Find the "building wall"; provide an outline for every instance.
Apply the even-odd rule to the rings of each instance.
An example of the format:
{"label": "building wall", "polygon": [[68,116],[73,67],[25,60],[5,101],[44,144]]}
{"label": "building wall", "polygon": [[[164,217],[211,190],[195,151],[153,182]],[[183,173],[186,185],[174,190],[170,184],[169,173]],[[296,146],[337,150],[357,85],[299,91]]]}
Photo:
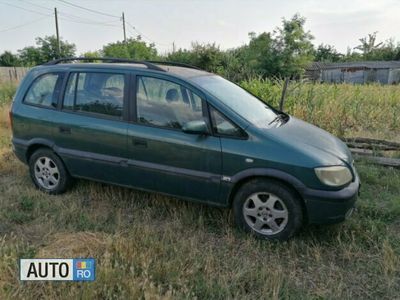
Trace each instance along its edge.
{"label": "building wall", "polygon": [[337,83],[343,82],[348,83],[360,84],[376,82],[383,84],[391,84],[400,83],[400,69],[350,69],[338,68],[336,69],[329,69],[321,70],[321,78],[320,76],[322,82]]}
{"label": "building wall", "polygon": [[388,84],[399,84],[400,82],[400,69],[392,69],[389,71],[388,78]]}
{"label": "building wall", "polygon": [[378,82],[382,84],[386,84],[388,83],[389,69],[377,69],[376,72],[376,77],[375,82]]}
{"label": "building wall", "polygon": [[364,82],[364,76],[365,70],[358,70],[356,71],[346,71],[342,72],[343,74],[343,82],[348,83],[352,83],[363,84]]}
{"label": "building wall", "polygon": [[342,73],[340,69],[329,69],[325,70],[321,70],[321,81],[323,82],[334,83],[338,83],[343,82],[343,77]]}

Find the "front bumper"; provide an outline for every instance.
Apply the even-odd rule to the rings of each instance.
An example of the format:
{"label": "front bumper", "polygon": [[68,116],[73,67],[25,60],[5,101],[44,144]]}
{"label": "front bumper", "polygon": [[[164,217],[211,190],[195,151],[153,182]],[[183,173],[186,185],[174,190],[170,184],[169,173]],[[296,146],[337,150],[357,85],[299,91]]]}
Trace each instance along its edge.
{"label": "front bumper", "polygon": [[342,222],[351,214],[358,196],[360,186],[360,182],[358,176],[356,176],[355,180],[346,187],[337,191],[327,191],[311,189],[306,188],[301,192],[307,209],[308,221],[311,224],[328,224]]}

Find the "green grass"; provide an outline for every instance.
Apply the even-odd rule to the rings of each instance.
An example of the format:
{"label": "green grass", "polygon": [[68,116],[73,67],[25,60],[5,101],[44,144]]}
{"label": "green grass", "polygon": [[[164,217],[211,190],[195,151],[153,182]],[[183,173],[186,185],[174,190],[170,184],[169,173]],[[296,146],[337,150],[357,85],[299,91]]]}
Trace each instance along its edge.
{"label": "green grass", "polygon": [[[224,298],[359,299],[394,299],[399,297],[400,283],[400,174],[398,170],[374,166],[362,161],[356,162],[363,185],[356,213],[343,224],[327,226],[306,226],[297,237],[288,242],[280,243],[261,241],[239,231],[234,227],[231,211],[182,201],[169,197],[80,180],[70,191],[60,196],[50,196],[36,190],[30,180],[27,168],[16,159],[11,151],[9,125],[3,118],[0,122],[0,232],[0,299],[73,299],[198,298]],[[91,283],[50,283],[18,282],[18,259],[24,257],[93,257],[97,259],[97,280]],[[2,106],[0,116],[7,115],[8,107]]]}
{"label": "green grass", "polygon": [[13,83],[1,83],[0,81],[0,106],[3,106],[9,104],[12,98],[15,93],[16,89],[16,85]]}

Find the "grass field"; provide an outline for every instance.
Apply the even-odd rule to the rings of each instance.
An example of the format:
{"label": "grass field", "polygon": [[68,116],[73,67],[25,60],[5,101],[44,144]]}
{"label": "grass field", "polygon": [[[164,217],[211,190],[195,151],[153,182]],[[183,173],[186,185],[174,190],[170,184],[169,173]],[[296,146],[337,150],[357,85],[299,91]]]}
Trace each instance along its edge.
{"label": "grass field", "polygon": [[[368,85],[336,84],[308,84],[290,83],[288,87],[284,109],[291,114],[316,125],[340,137],[353,137],[357,136],[383,138],[395,141],[400,141],[400,85],[384,85],[374,84]],[[242,83],[241,85],[263,99],[267,99],[273,106],[278,107],[283,85],[281,80],[254,80]]]}
{"label": "grass field", "polygon": [[[328,226],[306,226],[296,238],[284,243],[260,241],[235,229],[230,211],[181,201],[173,198],[85,181],[78,181],[70,192],[60,196],[50,196],[37,191],[31,183],[26,166],[17,161],[11,150],[8,108],[13,88],[0,89],[0,191],[0,299],[133,299],[137,298],[152,299],[188,298],[207,299],[229,298],[248,299],[262,298],[321,299],[398,299],[400,287],[400,171],[374,166],[362,161],[356,162],[363,184],[356,214],[343,224]],[[316,85],[313,90],[317,95],[309,98],[312,103],[301,100],[295,104],[288,98],[288,110],[333,132],[341,128],[345,134],[393,136],[399,134],[400,87],[365,86],[361,87]],[[93,257],[97,259],[97,280],[91,283],[20,283],[18,277],[18,259],[24,257]],[[358,110],[370,119],[366,120],[342,110],[341,106],[350,105],[352,92],[360,103]],[[253,82],[255,92],[278,96],[278,88]],[[343,113],[356,124],[349,130],[341,125]],[[384,113],[391,113],[394,118],[383,118]],[[301,108],[299,102],[314,108]],[[338,98],[328,98],[331,93]],[[307,91],[310,87],[299,87]],[[335,106],[334,99],[340,102]]]}

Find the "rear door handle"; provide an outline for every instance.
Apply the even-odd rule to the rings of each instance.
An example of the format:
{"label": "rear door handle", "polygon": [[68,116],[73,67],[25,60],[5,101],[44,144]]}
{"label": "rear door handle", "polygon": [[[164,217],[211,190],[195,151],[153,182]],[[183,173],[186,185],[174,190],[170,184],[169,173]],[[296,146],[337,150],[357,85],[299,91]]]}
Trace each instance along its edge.
{"label": "rear door handle", "polygon": [[70,127],[60,126],[59,128],[59,132],[62,133],[67,134],[71,134],[71,129]]}
{"label": "rear door handle", "polygon": [[132,141],[133,145],[137,147],[143,147],[147,148],[147,141],[143,139],[133,138]]}

